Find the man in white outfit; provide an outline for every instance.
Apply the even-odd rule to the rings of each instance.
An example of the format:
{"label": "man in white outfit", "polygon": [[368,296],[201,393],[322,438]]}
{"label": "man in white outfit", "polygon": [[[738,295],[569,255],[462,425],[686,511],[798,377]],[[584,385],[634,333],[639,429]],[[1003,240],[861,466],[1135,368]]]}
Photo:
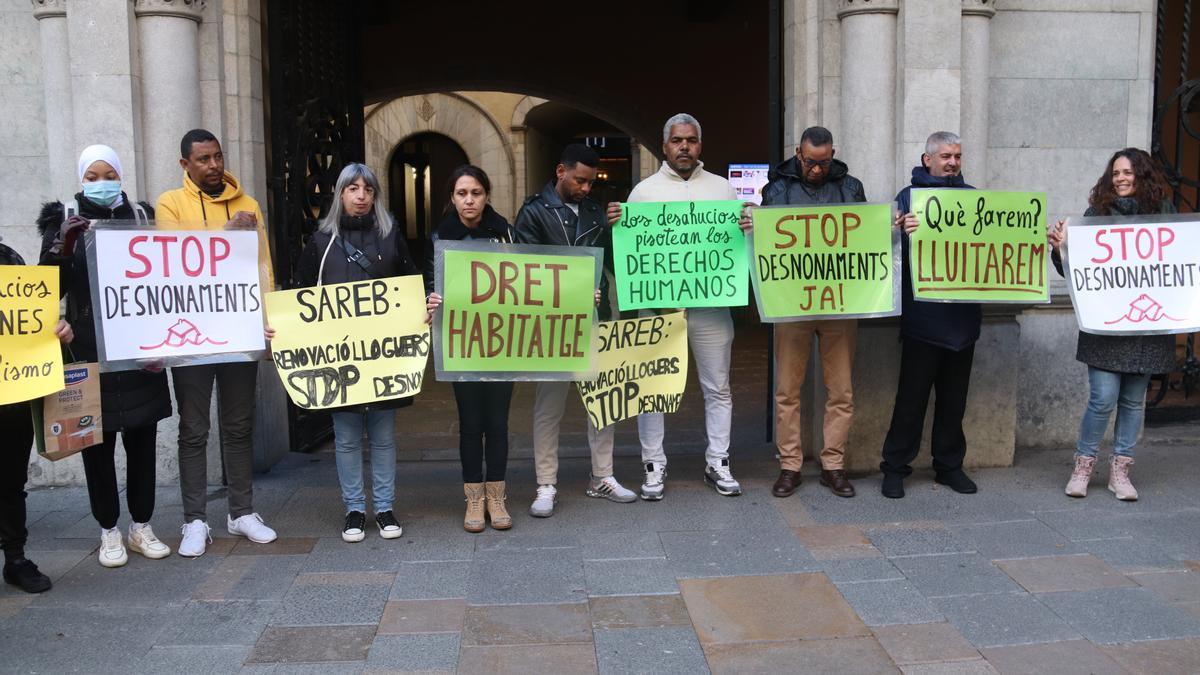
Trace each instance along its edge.
{"label": "man in white outfit", "polygon": [[[741,487],[731,474],[728,456],[732,415],[732,407],[729,374],[734,327],[728,308],[694,308],[687,311],[689,347],[696,367],[705,405],[705,426],[708,439],[704,480],[720,494],[730,496],[741,494]],[[701,125],[693,116],[681,112],[666,121],[663,131],[663,151],[665,159],[659,171],[638,183],[628,197],[628,202],[654,202],[728,200],[737,199],[736,192],[727,180],[704,170],[700,157],[701,149]],[[664,420],[662,413],[646,413],[637,418],[646,478],[639,494],[646,500],[658,500],[663,498],[667,459],[663,448]],[[620,203],[608,204],[607,213],[610,226],[621,218]]]}

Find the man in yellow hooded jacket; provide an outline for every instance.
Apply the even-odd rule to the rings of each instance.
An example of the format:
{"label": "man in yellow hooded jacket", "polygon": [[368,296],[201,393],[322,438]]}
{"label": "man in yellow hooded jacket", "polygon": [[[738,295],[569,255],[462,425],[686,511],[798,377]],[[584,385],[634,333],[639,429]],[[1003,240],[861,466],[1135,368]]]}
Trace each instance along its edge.
{"label": "man in yellow hooded jacket", "polygon": [[[261,544],[276,540],[276,534],[253,509],[252,470],[253,449],[252,444],[258,362],[232,362],[176,367],[171,369],[179,420],[179,469],[184,516],[183,537],[178,550],[181,556],[195,557],[203,554],[210,539],[206,513],[207,491],[207,446],[210,424],[209,419],[214,379],[218,387],[222,452],[228,488],[227,531]],[[264,293],[273,289],[270,256],[264,221],[258,203],[244,192],[235,177],[224,170],[224,156],[217,138],[207,130],[193,129],[182,138],[180,166],[184,169],[183,187],[161,194],[155,207],[156,219],[159,229],[257,229],[259,237],[260,287]]]}

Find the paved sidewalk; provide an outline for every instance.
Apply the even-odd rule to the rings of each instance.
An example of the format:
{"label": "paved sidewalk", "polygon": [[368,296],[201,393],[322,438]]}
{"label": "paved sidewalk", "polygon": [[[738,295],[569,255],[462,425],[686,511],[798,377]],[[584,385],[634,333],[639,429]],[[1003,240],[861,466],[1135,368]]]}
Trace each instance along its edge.
{"label": "paved sidewalk", "polygon": [[[341,512],[332,454],[294,455],[256,482],[256,504],[282,539],[265,547],[232,539],[220,527],[206,556],[152,561],[133,555],[126,568],[103,570],[93,559],[98,537],[83,488],[44,489],[30,494],[31,557],[56,581],[53,591],[37,597],[0,589],[0,670],[7,672],[384,672],[413,671],[601,673],[805,672],[872,673],[1177,673],[1200,672],[1200,468],[1194,460],[1200,426],[1150,431],[1133,476],[1143,495],[1139,503],[1117,503],[1097,477],[1089,498],[1075,501],[1062,495],[1070,452],[1019,453],[1015,468],[976,471],[980,494],[962,497],[932,483],[928,473],[918,470],[901,502],[881,498],[876,475],[855,481],[861,495],[851,501],[829,495],[809,474],[797,496],[776,500],[768,491],[776,469],[764,444],[733,462],[747,494],[721,498],[700,483],[701,457],[673,456],[666,500],[622,505],[583,497],[588,465],[580,458],[564,461],[558,513],[548,520],[531,519],[525,512],[532,493],[532,464],[515,460],[510,472],[514,530],[473,535],[461,531],[462,499],[456,462],[401,462],[398,511],[406,532],[400,540],[344,544],[339,537]],[[178,490],[162,488],[154,526],[162,536],[178,533]],[[620,456],[616,473],[629,484],[638,482],[636,459]],[[225,520],[223,493],[213,489],[209,515],[212,524]]]}

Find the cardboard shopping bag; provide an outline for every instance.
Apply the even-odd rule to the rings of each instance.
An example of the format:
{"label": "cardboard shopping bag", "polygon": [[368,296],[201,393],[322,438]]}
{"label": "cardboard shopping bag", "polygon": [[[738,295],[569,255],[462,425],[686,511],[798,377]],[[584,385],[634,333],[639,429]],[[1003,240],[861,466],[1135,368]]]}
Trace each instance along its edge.
{"label": "cardboard shopping bag", "polygon": [[65,389],[31,402],[36,442],[39,455],[51,461],[56,461],[77,453],[90,446],[100,444],[103,439],[99,363],[78,362],[64,366]]}

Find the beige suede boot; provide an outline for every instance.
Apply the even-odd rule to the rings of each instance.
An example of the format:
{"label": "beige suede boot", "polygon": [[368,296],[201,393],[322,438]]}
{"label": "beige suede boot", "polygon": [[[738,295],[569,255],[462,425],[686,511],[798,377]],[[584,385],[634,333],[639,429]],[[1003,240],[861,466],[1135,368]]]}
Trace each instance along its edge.
{"label": "beige suede boot", "polygon": [[483,483],[464,483],[464,490],[467,506],[464,521],[464,529],[469,532],[477,533],[483,531],[485,526],[485,492]]}
{"label": "beige suede boot", "polygon": [[506,497],[506,483],[502,481],[485,482],[485,487],[487,495],[487,514],[494,530],[506,530],[512,528],[512,520],[506,509],[505,503]]}
{"label": "beige suede boot", "polygon": [[1095,457],[1076,455],[1074,469],[1065,490],[1066,495],[1074,497],[1086,497],[1088,486],[1096,459]]}

